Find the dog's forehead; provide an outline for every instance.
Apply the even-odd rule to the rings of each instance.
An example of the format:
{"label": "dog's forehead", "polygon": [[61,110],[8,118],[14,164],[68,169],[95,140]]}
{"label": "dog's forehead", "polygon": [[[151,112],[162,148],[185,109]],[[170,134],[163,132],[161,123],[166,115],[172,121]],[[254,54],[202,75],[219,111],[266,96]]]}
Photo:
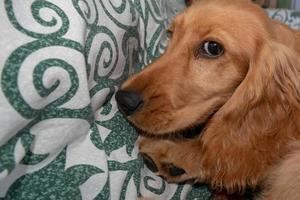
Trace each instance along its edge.
{"label": "dog's forehead", "polygon": [[241,32],[245,31],[250,32],[255,30],[251,30],[254,26],[256,31],[259,29],[263,30],[267,27],[268,21],[267,15],[258,7],[246,1],[243,5],[243,3],[221,4],[220,1],[206,1],[209,3],[199,3],[198,5],[192,6],[180,15],[175,18],[174,23],[175,26],[179,26],[181,30],[190,30],[194,29],[197,33],[202,32],[207,32],[207,29],[211,29],[215,28],[222,29],[229,32],[235,33],[240,30]]}
{"label": "dog's forehead", "polygon": [[270,23],[269,19],[264,11],[255,5],[247,3],[246,6],[244,4],[230,5],[219,4],[220,1],[212,1],[212,3],[202,4],[192,6],[184,11],[184,12],[175,18],[173,25],[177,34],[177,39],[187,38],[190,43],[198,43],[207,39],[215,39],[234,51],[239,51],[240,48],[248,52],[253,52],[255,48],[256,39],[268,37]]}

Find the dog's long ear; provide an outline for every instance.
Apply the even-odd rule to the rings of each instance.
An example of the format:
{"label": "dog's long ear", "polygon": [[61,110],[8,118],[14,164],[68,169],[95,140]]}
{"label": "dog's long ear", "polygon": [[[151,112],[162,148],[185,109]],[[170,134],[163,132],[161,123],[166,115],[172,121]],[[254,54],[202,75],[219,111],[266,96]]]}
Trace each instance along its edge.
{"label": "dog's long ear", "polygon": [[272,125],[269,123],[277,123],[276,114],[281,114],[284,112],[294,112],[300,109],[300,61],[299,54],[296,53],[295,50],[290,48],[285,45],[275,41],[269,41],[260,45],[256,54],[250,61],[248,72],[244,80],[227,103],[223,106],[223,113],[229,117],[230,121],[235,120],[241,124],[248,123],[254,127],[257,125],[256,123],[266,126]]}
{"label": "dog's long ear", "polygon": [[270,166],[277,161],[285,150],[286,143],[293,138],[299,137],[300,128],[299,124],[300,112],[300,64],[299,55],[292,49],[287,46],[275,41],[258,42],[257,51],[250,59],[249,68],[245,78],[236,90],[232,96],[214,116],[199,141],[199,146],[202,146],[203,152],[208,152],[202,154],[203,166],[214,166],[211,173],[216,174],[211,181],[212,188],[218,188],[222,187],[231,192],[239,190],[242,191],[247,187],[254,188],[263,181]]}
{"label": "dog's long ear", "polygon": [[265,177],[267,168],[280,158],[281,153],[285,150],[284,147],[290,138],[294,138],[299,137],[300,127],[299,123],[300,117],[300,64],[299,55],[292,49],[285,45],[275,41],[258,42],[256,53],[250,57],[249,68],[245,78],[230,98],[213,117],[206,130],[200,138],[199,143],[205,153],[202,156],[204,166],[215,166],[211,173],[216,174],[210,185],[214,187],[225,187],[228,192],[232,191],[243,190],[246,186],[255,188]]}

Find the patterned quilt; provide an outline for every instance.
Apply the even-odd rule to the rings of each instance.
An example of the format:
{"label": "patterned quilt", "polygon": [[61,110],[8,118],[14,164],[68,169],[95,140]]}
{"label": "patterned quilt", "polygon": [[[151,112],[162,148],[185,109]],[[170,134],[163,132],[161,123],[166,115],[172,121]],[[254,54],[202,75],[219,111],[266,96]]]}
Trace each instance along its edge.
{"label": "patterned quilt", "polygon": [[[184,8],[183,0],[25,0],[1,0],[0,5],[0,163],[0,199],[30,200],[67,199],[73,200],[110,199],[133,200],[140,196],[145,196],[163,200],[168,199],[209,199],[210,193],[205,185],[182,185],[168,184],[148,170],[143,164],[138,154],[135,144],[138,135],[117,110],[114,95],[121,83],[134,73],[138,72],[162,53],[167,43],[167,36],[164,31],[174,15]],[[270,15],[300,29],[300,20],[299,13],[281,10],[270,11]]]}

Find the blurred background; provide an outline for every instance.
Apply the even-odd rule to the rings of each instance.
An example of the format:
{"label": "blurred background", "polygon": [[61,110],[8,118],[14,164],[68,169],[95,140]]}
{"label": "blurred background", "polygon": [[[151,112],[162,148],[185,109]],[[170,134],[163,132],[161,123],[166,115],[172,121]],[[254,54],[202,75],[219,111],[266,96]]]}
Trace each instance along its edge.
{"label": "blurred background", "polygon": [[267,8],[286,8],[296,10],[300,10],[300,0],[252,0],[255,2],[262,6],[262,7]]}

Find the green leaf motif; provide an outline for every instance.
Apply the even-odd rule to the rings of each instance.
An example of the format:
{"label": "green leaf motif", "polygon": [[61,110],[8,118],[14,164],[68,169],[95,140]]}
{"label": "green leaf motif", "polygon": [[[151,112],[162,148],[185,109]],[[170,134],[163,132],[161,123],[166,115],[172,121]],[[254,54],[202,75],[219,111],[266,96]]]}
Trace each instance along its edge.
{"label": "green leaf motif", "polygon": [[3,170],[8,170],[8,172],[11,172],[17,164],[15,160],[15,155],[14,155],[17,142],[20,140],[23,147],[24,147],[25,155],[23,159],[21,161],[22,164],[33,165],[38,163],[42,161],[48,157],[48,154],[42,155],[38,155],[31,152],[30,148],[34,140],[35,136],[31,134],[29,130],[31,126],[35,122],[31,123],[26,127],[22,130],[17,133],[15,137],[8,141],[5,145],[0,148],[0,172],[5,171]]}
{"label": "green leaf motif", "polygon": [[136,141],[138,137],[138,136],[135,130],[126,120],[122,115],[120,112],[117,112],[113,118],[107,121],[96,121],[97,124],[111,130],[110,134],[109,134],[103,142],[97,142],[99,143],[94,142],[95,145],[101,145],[97,148],[102,149],[104,149],[109,156],[111,152],[120,148],[126,145],[126,151],[129,156],[131,156],[134,146],[134,141]]}
{"label": "green leaf motif", "polygon": [[[73,141],[66,141],[56,152],[57,157],[46,166],[32,173],[26,172],[10,186],[3,199],[22,200],[49,200],[74,200],[88,198],[84,195],[94,195],[96,200],[103,200],[110,199],[115,189],[109,177],[122,173],[121,188],[117,188],[119,199],[124,200],[132,186],[136,188],[137,196],[141,196],[141,188],[157,194],[165,194],[169,186],[163,180],[161,185],[154,186],[150,184],[152,178],[148,176],[141,180],[142,159],[135,156],[134,145],[138,137],[136,131],[120,113],[115,111],[114,94],[119,87],[131,74],[139,71],[160,55],[166,43],[162,42],[167,19],[163,12],[169,0],[72,0],[68,1],[32,0],[21,4],[14,0],[3,0],[7,17],[5,23],[10,25],[10,30],[14,29],[18,37],[25,36],[20,41],[26,41],[8,53],[1,70],[1,89],[7,101],[16,112],[29,123],[19,128],[17,133],[12,133],[13,137],[0,148],[0,172],[6,171],[10,174],[18,164],[24,165],[31,168],[48,159],[52,159],[47,152],[41,155],[33,152],[45,152],[34,150],[34,145],[38,143],[39,133],[31,134],[30,129],[44,120],[51,119],[74,118],[83,119],[89,122],[91,126],[90,140],[83,145],[94,145],[92,149],[103,155],[103,164],[109,168],[102,171],[98,167],[82,163],[66,169],[66,148],[62,152],[60,149]],[[100,193],[98,188],[94,190],[95,194],[81,193],[80,188],[91,176],[104,172],[108,174],[101,183],[103,187]],[[188,199],[197,199],[203,195],[208,195],[206,188],[202,187],[191,192]],[[171,200],[179,200],[185,186],[172,186],[176,191]],[[81,55],[82,66],[72,66],[74,55]],[[114,151],[125,154],[120,156],[130,159],[122,162],[112,155]],[[27,92],[33,89],[39,97],[35,102]],[[57,68],[64,72],[62,77],[52,74],[51,70]],[[34,63],[29,69],[31,73],[25,74],[25,64]],[[81,98],[85,100],[83,106],[72,107],[75,103],[81,102]],[[24,82],[31,84],[30,90],[20,85]],[[40,55],[40,52],[45,52],[39,59],[37,64],[35,55]],[[87,92],[84,98],[79,94],[83,90]],[[62,87],[66,93],[62,94],[58,92]],[[92,181],[85,185],[93,187]],[[98,99],[98,94],[106,93]],[[91,107],[98,110],[94,114]],[[56,92],[62,95],[55,98]],[[65,88],[64,82],[70,84]],[[73,140],[77,141],[75,132]],[[100,131],[107,129],[105,134]],[[20,155],[14,155],[18,150]],[[5,184],[5,179],[0,184]]]}
{"label": "green leaf motif", "polygon": [[60,199],[73,200],[81,200],[81,194],[79,188],[79,186],[85,182],[89,178],[93,175],[104,172],[102,170],[94,166],[86,165],[77,165],[69,168],[65,170],[66,150],[64,149],[50,164],[38,171],[25,175],[17,180],[10,188],[6,195],[5,199],[8,200],[12,199],[25,200],[56,200]]}
{"label": "green leaf motif", "polygon": [[137,196],[140,196],[140,191],[139,186],[141,174],[141,168],[143,165],[142,159],[138,158],[124,163],[122,163],[115,161],[108,161],[108,165],[109,171],[113,172],[114,171],[126,171],[127,173],[127,175],[124,181],[122,186],[122,190],[120,195],[120,199],[125,199],[126,195],[127,188],[129,183],[130,179],[133,178],[134,183],[137,190]]}
{"label": "green leaf motif", "polygon": [[110,199],[110,191],[109,180],[107,180],[105,185],[100,193],[96,196],[94,200],[103,200]]}
{"label": "green leaf motif", "polygon": [[24,158],[22,159],[20,163],[23,164],[29,165],[33,165],[37,164],[41,162],[47,158],[49,154],[40,155],[38,154],[34,154],[30,149],[35,137],[35,136],[30,133],[29,131],[24,131],[28,129],[26,129],[21,132],[23,132],[20,137],[21,139],[21,141],[26,153],[25,154]]}
{"label": "green leaf motif", "polygon": [[174,195],[173,196],[170,200],[180,200],[181,198],[181,193],[183,189],[184,185],[183,184],[179,184]]}
{"label": "green leaf motif", "polygon": [[4,170],[8,170],[9,173],[15,166],[14,153],[14,151],[15,147],[18,140],[18,138],[13,138],[3,146],[0,149],[0,173],[4,171]]}
{"label": "green leaf motif", "polygon": [[188,200],[210,200],[212,197],[212,195],[206,186],[202,184],[197,184],[193,186],[193,188],[188,194],[186,198]]}
{"label": "green leaf motif", "polygon": [[145,188],[150,191],[157,195],[158,195],[162,194],[165,190],[166,186],[166,182],[162,180],[161,183],[162,183],[160,188],[155,188],[151,186],[150,186],[148,182],[150,181],[154,181],[155,179],[153,177],[149,176],[145,176],[143,181],[144,181]]}

